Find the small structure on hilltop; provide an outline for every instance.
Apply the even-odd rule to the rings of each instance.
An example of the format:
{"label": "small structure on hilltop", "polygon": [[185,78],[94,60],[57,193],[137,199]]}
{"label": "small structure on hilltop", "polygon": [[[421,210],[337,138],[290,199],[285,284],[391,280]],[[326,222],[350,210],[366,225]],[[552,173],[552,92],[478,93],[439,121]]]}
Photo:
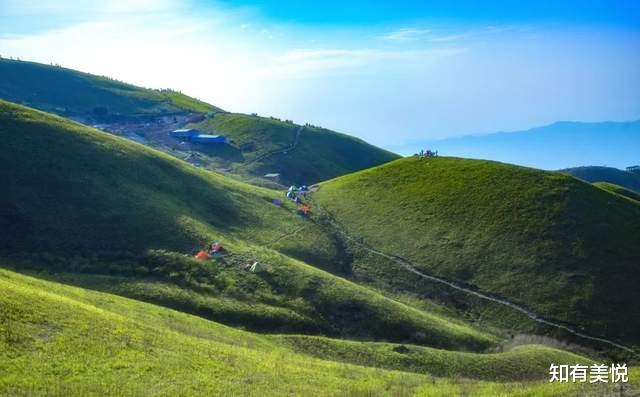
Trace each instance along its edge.
{"label": "small structure on hilltop", "polygon": [[632,166],[626,167],[626,171],[628,172],[639,173],[640,175],[640,165],[636,165]]}
{"label": "small structure on hilltop", "polygon": [[195,129],[177,129],[170,133],[172,137],[188,141],[193,143],[197,143],[214,144],[226,143],[226,137],[221,135],[202,134],[199,130]]}

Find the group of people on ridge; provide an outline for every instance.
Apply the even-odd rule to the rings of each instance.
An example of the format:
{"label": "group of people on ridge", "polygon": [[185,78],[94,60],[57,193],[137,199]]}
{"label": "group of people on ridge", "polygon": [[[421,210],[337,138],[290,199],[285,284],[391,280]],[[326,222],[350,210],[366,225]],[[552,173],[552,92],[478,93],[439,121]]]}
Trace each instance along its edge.
{"label": "group of people on ridge", "polygon": [[423,158],[433,157],[437,157],[438,155],[438,151],[433,151],[429,149],[423,149],[418,153],[418,157]]}

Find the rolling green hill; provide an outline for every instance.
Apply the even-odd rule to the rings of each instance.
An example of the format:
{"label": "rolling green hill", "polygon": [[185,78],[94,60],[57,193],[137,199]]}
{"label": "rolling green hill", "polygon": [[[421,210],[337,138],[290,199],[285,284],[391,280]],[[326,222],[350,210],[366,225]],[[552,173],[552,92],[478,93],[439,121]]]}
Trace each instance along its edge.
{"label": "rolling green hill", "polygon": [[257,175],[263,175],[267,173],[279,173],[282,183],[310,184],[381,164],[399,158],[399,156],[368,144],[360,139],[314,126],[301,126],[275,119],[239,114],[217,114],[217,115],[193,126],[205,131],[226,135],[231,139],[231,145],[242,152],[242,159],[232,165],[232,170]]}
{"label": "rolling green hill", "polygon": [[560,170],[563,172],[592,183],[597,182],[606,182],[618,185],[622,187],[640,193],[640,173],[636,172],[631,172],[610,167],[592,166],[585,166],[583,167],[579,167]]}
{"label": "rolling green hill", "polygon": [[72,116],[100,113],[100,107],[103,115],[124,116],[133,116],[154,115],[191,112],[207,112],[220,110],[215,107],[175,91],[145,89],[111,79],[57,66],[0,58],[0,98],[58,114]]}
{"label": "rolling green hill", "polygon": [[2,209],[3,230],[10,231],[0,246],[0,250],[28,251],[36,247],[42,252],[84,255],[106,252],[126,252],[139,253],[158,248],[187,252],[203,244],[210,237],[223,234],[230,236],[255,235],[258,242],[278,237],[286,228],[295,226],[296,217],[289,211],[269,204],[278,193],[249,186],[212,173],[203,172],[152,149],[66,120],[5,102],[0,102],[0,133],[4,142],[0,150],[3,181]]}
{"label": "rolling green hill", "polygon": [[[104,130],[127,137],[138,137],[147,145],[183,159],[188,158],[195,165],[213,170],[222,170],[258,184],[264,184],[265,180],[257,179],[268,173],[280,173],[279,184],[310,184],[394,160],[399,156],[371,145],[359,139],[314,126],[301,126],[271,118],[227,113],[218,108],[175,91],[146,89],[107,78],[56,66],[0,58],[0,99],[6,100],[79,120],[88,124],[99,123]],[[173,120],[158,116],[176,114],[186,117],[189,113],[197,113],[206,120],[189,125],[207,132],[227,135],[230,141],[224,145],[184,144],[168,136],[170,131],[186,126],[189,118]]]}
{"label": "rolling green hill", "polygon": [[[421,351],[417,360],[410,360],[414,353],[397,353],[392,347],[329,340],[307,340],[299,337],[263,336],[235,329],[168,309],[115,296],[37,279],[0,269],[0,395],[100,396],[105,395],[219,395],[223,396],[246,395],[276,396],[287,395],[447,396],[458,395],[491,396],[500,395],[570,396],[574,395],[597,396],[617,395],[618,391],[609,385],[549,384],[547,380],[539,380],[547,371],[547,359],[560,363],[590,362],[588,359],[539,346],[524,346],[503,354],[456,356],[446,352]],[[637,388],[637,369],[631,368],[631,388]],[[366,356],[374,359],[360,365],[347,364],[350,361],[362,361]],[[496,377],[505,383],[477,380]],[[408,351],[420,351],[419,347],[403,346]],[[402,371],[389,371],[375,366],[397,368]],[[432,377],[436,374],[444,372],[451,377]],[[468,379],[457,377],[462,373],[469,373]],[[303,351],[312,350],[313,357]],[[326,349],[335,342],[335,348]]]}
{"label": "rolling green hill", "polygon": [[[461,282],[532,308],[546,316],[578,325],[596,335],[605,335],[635,344],[640,344],[640,313],[635,303],[640,297],[636,282],[640,277],[640,204],[600,189],[569,176],[493,162],[447,158],[426,159],[408,158],[322,183],[314,198],[352,235],[381,251],[407,259],[425,272]],[[384,270],[370,269],[371,275]]]}
{"label": "rolling green hill", "polygon": [[[0,101],[0,138],[5,144],[0,149],[0,167],[4,193],[0,197],[0,226],[5,236],[0,243],[0,256],[10,257],[13,267],[79,273],[107,274],[131,277],[106,283],[110,288],[123,287],[113,292],[162,304],[228,323],[262,331],[304,332],[402,342],[409,341],[448,348],[479,350],[496,345],[498,338],[433,313],[418,310],[279,253],[301,253],[317,262],[332,262],[338,254],[329,237],[314,223],[300,219],[289,202],[277,207],[271,201],[282,193],[241,183],[217,174],[197,169],[152,149],[48,114]],[[211,241],[222,241],[231,255],[204,263],[191,259],[188,254]],[[255,274],[242,269],[255,261],[261,264]],[[294,244],[281,243],[290,234]],[[100,285],[91,279],[85,285]]]}

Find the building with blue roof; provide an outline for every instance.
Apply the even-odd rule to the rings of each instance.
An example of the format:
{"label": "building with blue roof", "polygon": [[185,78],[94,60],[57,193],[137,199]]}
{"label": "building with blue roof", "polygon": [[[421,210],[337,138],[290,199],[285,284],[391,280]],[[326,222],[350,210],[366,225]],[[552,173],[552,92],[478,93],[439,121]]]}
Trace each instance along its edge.
{"label": "building with blue roof", "polygon": [[195,129],[177,129],[170,133],[172,137],[189,141],[193,143],[217,144],[226,143],[226,137],[222,135],[201,134],[199,130]]}
{"label": "building with blue roof", "polygon": [[191,136],[190,141],[196,143],[225,143],[226,141],[226,137],[221,135],[198,134],[196,135]]}

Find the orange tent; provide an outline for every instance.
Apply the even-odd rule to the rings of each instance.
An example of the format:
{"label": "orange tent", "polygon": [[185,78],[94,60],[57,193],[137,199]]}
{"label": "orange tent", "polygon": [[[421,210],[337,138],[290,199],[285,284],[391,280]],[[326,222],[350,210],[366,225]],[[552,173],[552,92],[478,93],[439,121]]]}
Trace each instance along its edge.
{"label": "orange tent", "polygon": [[209,254],[202,250],[200,250],[195,256],[195,258],[201,260],[205,260],[210,258]]}

